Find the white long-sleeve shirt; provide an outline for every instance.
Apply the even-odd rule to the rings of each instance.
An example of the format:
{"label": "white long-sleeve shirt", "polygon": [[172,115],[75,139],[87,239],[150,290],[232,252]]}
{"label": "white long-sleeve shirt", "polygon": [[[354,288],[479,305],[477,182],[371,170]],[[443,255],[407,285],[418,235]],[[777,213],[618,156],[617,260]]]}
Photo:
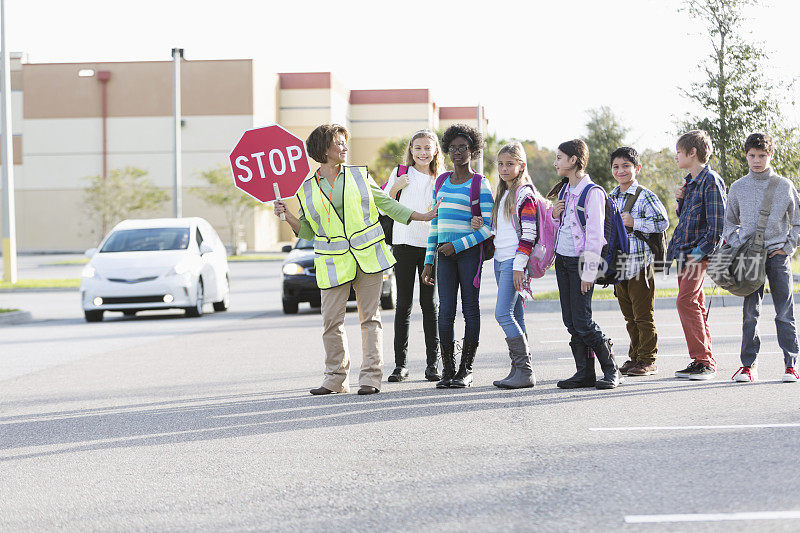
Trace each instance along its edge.
{"label": "white long-sleeve shirt", "polygon": [[[409,185],[402,189],[400,196],[399,203],[417,212],[424,213],[431,209],[433,190],[436,178],[422,173],[410,165],[407,175],[410,181]],[[406,225],[395,222],[393,226],[393,232],[392,241],[394,245],[401,244],[425,248],[427,244],[430,227],[430,222],[418,221],[413,221]],[[395,167],[384,190],[389,194],[397,178],[397,167]]]}

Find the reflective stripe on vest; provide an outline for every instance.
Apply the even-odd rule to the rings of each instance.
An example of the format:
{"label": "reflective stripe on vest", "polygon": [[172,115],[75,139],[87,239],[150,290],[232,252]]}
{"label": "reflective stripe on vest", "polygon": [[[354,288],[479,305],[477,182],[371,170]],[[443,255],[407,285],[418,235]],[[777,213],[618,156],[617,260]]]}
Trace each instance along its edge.
{"label": "reflective stripe on vest", "polygon": [[314,248],[315,252],[325,255],[339,255],[346,252],[351,246],[345,238],[336,238],[340,240],[333,240],[329,241],[323,238],[315,238],[314,243]]}
{"label": "reflective stripe on vest", "polygon": [[352,174],[355,179],[355,181],[361,195],[361,205],[364,223],[365,225],[369,225],[371,216],[370,207],[371,196],[369,193],[368,186],[366,180],[358,167],[351,167]]}
{"label": "reflective stripe on vest", "polygon": [[353,236],[350,239],[350,245],[356,249],[362,249],[371,244],[385,238],[382,228],[379,223],[364,232]]}

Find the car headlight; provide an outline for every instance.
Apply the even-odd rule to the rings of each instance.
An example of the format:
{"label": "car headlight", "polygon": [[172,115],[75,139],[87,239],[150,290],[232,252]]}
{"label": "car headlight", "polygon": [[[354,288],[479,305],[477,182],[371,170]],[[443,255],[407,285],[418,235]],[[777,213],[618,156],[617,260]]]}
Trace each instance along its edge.
{"label": "car headlight", "polygon": [[288,263],[283,266],[282,271],[284,275],[299,275],[304,272],[304,268],[300,265],[296,263]]}
{"label": "car headlight", "polygon": [[82,274],[82,278],[92,279],[93,278],[99,278],[96,269],[92,266],[88,264],[83,268]]}

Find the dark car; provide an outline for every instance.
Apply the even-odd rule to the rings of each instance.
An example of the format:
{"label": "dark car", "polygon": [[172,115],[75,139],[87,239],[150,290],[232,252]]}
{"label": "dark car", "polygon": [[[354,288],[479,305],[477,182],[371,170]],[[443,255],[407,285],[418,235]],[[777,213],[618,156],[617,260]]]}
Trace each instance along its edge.
{"label": "dark car", "polygon": [[[287,245],[282,250],[289,253],[282,266],[282,300],[284,313],[291,314],[297,313],[299,302],[309,302],[312,308],[319,308],[321,304],[321,293],[316,282],[314,262],[315,255],[312,242],[300,238],[293,247]],[[395,309],[396,282],[393,268],[383,272],[383,280],[381,298],[381,309]],[[355,301],[355,293],[351,287],[349,301]]]}

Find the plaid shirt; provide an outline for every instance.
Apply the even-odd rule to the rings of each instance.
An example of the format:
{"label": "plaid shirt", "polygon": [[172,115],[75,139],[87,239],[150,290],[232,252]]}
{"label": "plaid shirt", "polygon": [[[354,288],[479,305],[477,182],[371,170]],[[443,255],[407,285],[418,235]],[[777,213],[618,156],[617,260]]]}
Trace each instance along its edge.
{"label": "plaid shirt", "polygon": [[684,198],[678,202],[677,212],[679,220],[667,250],[667,261],[684,259],[686,255],[692,254],[698,261],[716,250],[719,245],[724,225],[726,198],[725,183],[719,175],[707,165],[693,180],[690,174],[686,176]]}
{"label": "plaid shirt", "polygon": [[669,225],[668,212],[655,193],[639,185],[635,179],[626,192],[622,192],[618,186],[612,190],[609,196],[614,202],[617,208],[621,212],[627,200],[635,195],[639,187],[642,191],[629,212],[635,221],[633,227],[628,234],[630,251],[622,278],[626,280],[635,278],[642,269],[653,262],[653,255],[648,245],[641,239],[635,235],[634,231],[645,233],[659,233],[665,231]]}

